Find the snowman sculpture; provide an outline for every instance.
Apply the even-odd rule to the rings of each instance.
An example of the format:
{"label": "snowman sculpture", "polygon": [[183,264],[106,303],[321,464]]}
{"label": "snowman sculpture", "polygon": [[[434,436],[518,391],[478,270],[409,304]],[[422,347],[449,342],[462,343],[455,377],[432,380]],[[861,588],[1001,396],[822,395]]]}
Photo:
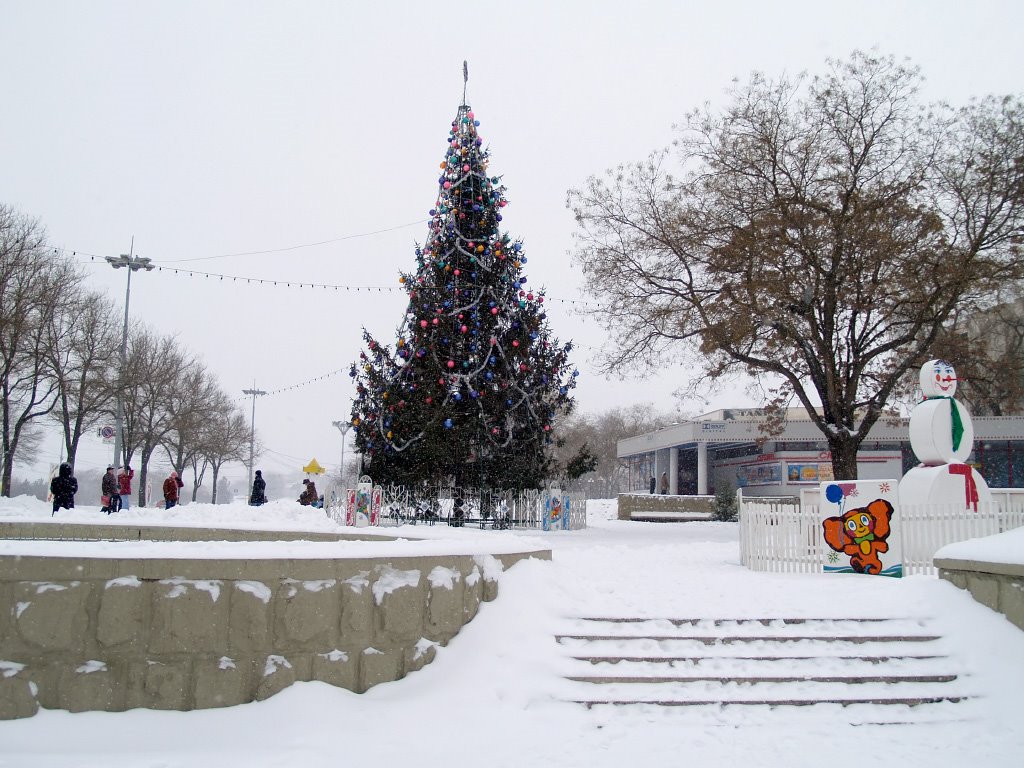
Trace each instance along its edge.
{"label": "snowman sculpture", "polygon": [[904,505],[947,505],[963,503],[966,508],[978,509],[978,503],[991,502],[991,493],[985,481],[973,467],[964,463],[972,451],[974,432],[970,415],[962,404],[954,399],[957,383],[955,371],[952,365],[942,360],[930,360],[920,370],[920,384],[925,400],[913,409],[909,425],[911,447],[921,464],[906,473],[899,485],[899,504]]}

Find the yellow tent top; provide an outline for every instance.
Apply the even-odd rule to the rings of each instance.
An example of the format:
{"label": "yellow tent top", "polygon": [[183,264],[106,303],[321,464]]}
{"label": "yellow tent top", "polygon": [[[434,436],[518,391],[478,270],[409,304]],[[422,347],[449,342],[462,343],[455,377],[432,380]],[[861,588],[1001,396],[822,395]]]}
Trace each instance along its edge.
{"label": "yellow tent top", "polygon": [[309,464],[303,467],[303,471],[308,474],[322,474],[326,472],[326,469],[320,465],[314,457]]}

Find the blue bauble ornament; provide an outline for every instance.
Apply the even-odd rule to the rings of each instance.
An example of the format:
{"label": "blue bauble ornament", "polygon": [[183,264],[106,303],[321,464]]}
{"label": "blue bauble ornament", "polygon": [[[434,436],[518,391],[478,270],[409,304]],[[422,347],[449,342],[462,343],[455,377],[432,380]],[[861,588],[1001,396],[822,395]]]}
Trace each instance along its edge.
{"label": "blue bauble ornament", "polygon": [[453,425],[453,423],[451,419],[450,418],[445,420],[444,425],[445,429],[451,429]]}

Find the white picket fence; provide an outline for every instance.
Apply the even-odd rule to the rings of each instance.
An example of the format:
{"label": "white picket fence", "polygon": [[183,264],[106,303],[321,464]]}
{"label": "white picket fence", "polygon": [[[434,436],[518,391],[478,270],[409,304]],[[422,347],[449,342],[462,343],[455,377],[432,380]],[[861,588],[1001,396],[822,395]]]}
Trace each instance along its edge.
{"label": "white picket fence", "polygon": [[[822,535],[822,519],[815,494],[805,494],[802,499],[745,498],[738,492],[739,510],[740,555],[742,564],[756,571],[822,573],[828,549]],[[987,536],[1024,526],[1024,489],[993,490],[994,502],[978,505],[977,513],[960,505],[900,505],[898,512],[905,574],[936,574],[932,558],[939,549],[949,543]]]}

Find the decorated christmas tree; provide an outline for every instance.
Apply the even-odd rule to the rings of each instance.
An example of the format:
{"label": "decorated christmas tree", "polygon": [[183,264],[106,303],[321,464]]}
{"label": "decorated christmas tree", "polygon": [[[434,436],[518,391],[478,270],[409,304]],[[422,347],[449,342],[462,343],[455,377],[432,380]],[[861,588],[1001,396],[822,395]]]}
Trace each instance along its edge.
{"label": "decorated christmas tree", "polygon": [[479,123],[464,99],[448,136],[426,243],[415,250],[415,270],[398,278],[408,296],[408,306],[393,347],[380,343],[364,330],[366,348],[350,371],[357,387],[351,413],[357,447],[364,458],[364,471],[377,482],[402,484],[443,483],[484,488],[540,488],[551,473],[556,420],[574,407],[571,396],[578,374],[567,361],[572,344],[561,344],[552,336],[547,321],[544,292],[530,290],[522,270],[527,261],[522,244],[499,230],[506,201],[500,178],[488,175],[488,154],[477,131]]}

